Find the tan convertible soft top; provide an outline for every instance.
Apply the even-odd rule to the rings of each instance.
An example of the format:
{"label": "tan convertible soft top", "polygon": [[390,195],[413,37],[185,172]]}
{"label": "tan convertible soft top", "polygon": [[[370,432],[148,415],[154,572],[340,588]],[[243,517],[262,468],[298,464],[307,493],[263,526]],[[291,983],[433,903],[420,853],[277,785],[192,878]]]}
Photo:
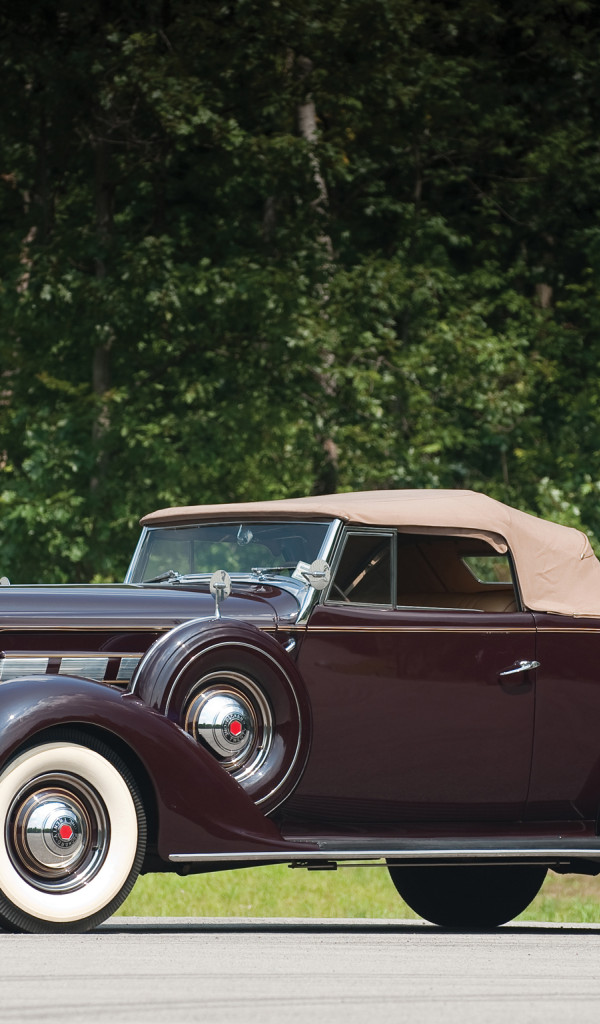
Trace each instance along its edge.
{"label": "tan convertible soft top", "polygon": [[363,525],[396,527],[406,532],[444,533],[479,537],[489,542],[499,551],[510,549],[514,558],[524,604],[528,609],[568,615],[600,616],[600,563],[596,558],[587,537],[578,530],[549,522],[512,508],[483,494],[460,490],[406,490],[357,492],[280,500],[161,509],[141,519],[144,526],[183,525],[202,520],[299,519],[336,519]]}

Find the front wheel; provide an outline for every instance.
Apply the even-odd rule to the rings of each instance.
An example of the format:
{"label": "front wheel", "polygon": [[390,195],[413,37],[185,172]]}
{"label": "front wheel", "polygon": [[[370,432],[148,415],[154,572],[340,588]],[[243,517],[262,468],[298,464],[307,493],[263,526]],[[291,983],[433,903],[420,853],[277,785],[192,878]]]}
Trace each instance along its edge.
{"label": "front wheel", "polygon": [[411,866],[389,865],[390,876],[399,894],[414,912],[432,923],[451,929],[483,929],[494,928],[514,918],[526,908],[536,896],[548,872],[545,867],[534,865],[491,866],[487,865],[461,866]]}
{"label": "front wheel", "polygon": [[125,764],[103,743],[75,733],[30,748],[10,762],[0,776],[0,922],[9,929],[28,932],[80,932],[96,926],[115,911],[129,893],[139,873],[145,852],[146,824],[142,802],[135,782]]}

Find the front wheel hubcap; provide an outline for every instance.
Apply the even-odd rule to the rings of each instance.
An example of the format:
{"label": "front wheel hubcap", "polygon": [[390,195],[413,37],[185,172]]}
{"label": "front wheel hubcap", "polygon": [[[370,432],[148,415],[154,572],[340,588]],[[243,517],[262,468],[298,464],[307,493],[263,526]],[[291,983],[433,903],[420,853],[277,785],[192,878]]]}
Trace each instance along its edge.
{"label": "front wheel hubcap", "polygon": [[53,892],[71,891],[87,883],[98,870],[106,855],[110,837],[106,810],[96,791],[81,779],[65,773],[35,779],[18,793],[12,803],[6,822],[6,844],[12,862],[17,871],[31,884],[44,891]]}

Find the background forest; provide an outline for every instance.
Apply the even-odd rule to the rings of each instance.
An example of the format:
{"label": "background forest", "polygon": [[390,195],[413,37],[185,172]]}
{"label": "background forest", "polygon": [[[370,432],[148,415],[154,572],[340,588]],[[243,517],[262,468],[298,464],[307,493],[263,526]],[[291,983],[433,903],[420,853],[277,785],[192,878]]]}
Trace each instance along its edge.
{"label": "background forest", "polygon": [[3,98],[0,116],[0,571],[16,581],[119,579],[127,565],[141,515],[163,505],[276,497],[344,489],[427,486],[476,488],[538,514],[583,527],[600,541],[600,11],[587,0],[252,0],[30,0],[26,5],[3,4],[0,15]]}

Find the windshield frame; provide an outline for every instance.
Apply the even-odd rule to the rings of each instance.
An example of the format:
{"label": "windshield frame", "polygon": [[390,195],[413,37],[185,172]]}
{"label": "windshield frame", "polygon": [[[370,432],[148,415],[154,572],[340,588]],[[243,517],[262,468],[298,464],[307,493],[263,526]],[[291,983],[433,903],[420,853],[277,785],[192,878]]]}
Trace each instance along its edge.
{"label": "windshield frame", "polygon": [[[151,582],[144,578],[147,566],[143,564],[146,557],[147,547],[150,535],[157,531],[181,529],[183,524],[175,524],[171,527],[162,524],[155,526],[143,526],[140,536],[124,580],[125,584],[140,585]],[[341,520],[313,519],[302,519],[296,520],[243,520],[251,526],[254,521],[256,525],[275,526],[293,526],[294,523],[319,525],[324,527],[324,535],[318,552],[314,553],[315,558],[327,559],[330,555],[334,539],[341,524]],[[290,584],[296,592],[299,584],[313,590],[301,582],[296,578],[271,572],[259,574],[248,571],[227,570],[233,579],[258,583],[265,578],[276,580],[279,585]],[[194,580],[201,582],[208,580],[213,572],[228,567],[224,565],[215,565],[214,569],[204,573],[182,574],[182,580],[188,583]],[[223,526],[233,520],[208,519],[185,525],[192,529],[198,527]],[[174,577],[173,582],[166,580],[167,586],[179,582]]]}

